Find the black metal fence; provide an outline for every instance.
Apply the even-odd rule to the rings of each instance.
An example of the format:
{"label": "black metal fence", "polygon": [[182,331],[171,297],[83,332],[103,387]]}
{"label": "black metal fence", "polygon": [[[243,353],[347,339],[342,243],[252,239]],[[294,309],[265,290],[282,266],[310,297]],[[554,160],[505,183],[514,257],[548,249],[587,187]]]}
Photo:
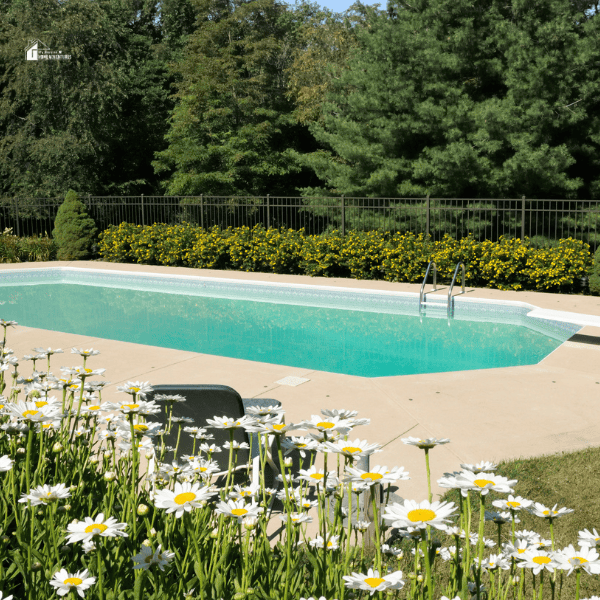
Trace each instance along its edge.
{"label": "black metal fence", "polygon": [[[440,239],[445,233],[459,239],[471,233],[476,239],[496,241],[500,236],[531,238],[536,245],[550,245],[558,239],[572,237],[589,243],[594,249],[600,245],[600,200],[528,199],[401,198],[313,197],[277,197],[268,195],[259,197],[181,196],[86,196],[82,198],[100,230],[125,222],[143,225],[157,223],[175,224],[186,222],[208,228],[216,225],[224,228],[257,225],[302,229],[310,235],[336,229],[344,233],[350,230],[379,230],[430,234],[433,239]],[[10,198],[0,200],[0,230],[11,228],[15,234],[23,236],[51,234],[57,210],[63,198]]]}

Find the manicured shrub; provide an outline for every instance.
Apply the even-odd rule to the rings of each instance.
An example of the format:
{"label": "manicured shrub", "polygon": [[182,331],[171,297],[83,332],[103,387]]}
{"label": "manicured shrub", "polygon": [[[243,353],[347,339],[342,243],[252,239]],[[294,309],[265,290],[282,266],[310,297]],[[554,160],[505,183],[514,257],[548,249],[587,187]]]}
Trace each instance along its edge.
{"label": "manicured shrub", "polygon": [[198,268],[232,269],[253,272],[268,272],[330,277],[343,277],[417,283],[422,281],[428,264],[432,259],[436,263],[439,280],[450,280],[458,262],[463,262],[466,268],[465,281],[467,285],[508,290],[526,289],[569,292],[578,289],[578,281],[587,274],[592,264],[589,245],[571,238],[558,241],[554,247],[535,248],[529,239],[500,238],[497,242],[475,240],[471,235],[456,241],[447,234],[442,240],[434,241],[422,234],[351,231],[344,236],[338,231],[306,236],[303,231],[280,229],[266,229],[262,226],[220,229],[216,227],[207,230],[185,223],[174,226],[159,224],[144,227],[125,224],[107,229],[100,237],[100,253],[105,260],[146,264],[177,265]]}
{"label": "manicured shrub", "polygon": [[590,292],[594,295],[600,295],[600,246],[596,251],[593,258],[593,263],[589,277],[589,288]]}
{"label": "manicured shrub", "polygon": [[97,231],[94,220],[88,214],[85,206],[75,191],[69,190],[62,205],[58,208],[54,229],[52,234],[58,247],[57,260],[80,260],[89,258],[96,237]]}

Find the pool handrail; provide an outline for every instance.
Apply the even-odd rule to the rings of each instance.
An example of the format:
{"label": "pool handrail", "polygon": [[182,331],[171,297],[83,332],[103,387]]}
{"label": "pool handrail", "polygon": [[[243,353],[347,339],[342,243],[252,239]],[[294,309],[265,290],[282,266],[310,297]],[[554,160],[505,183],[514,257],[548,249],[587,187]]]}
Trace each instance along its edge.
{"label": "pool handrail", "polygon": [[462,291],[459,293],[464,294],[465,292],[465,266],[463,262],[459,262],[456,266],[448,293],[448,301],[447,305],[448,315],[450,315],[452,300],[452,293],[454,285],[455,284],[459,268],[462,267]]}
{"label": "pool handrail", "polygon": [[419,306],[419,311],[423,303],[424,294],[424,290],[429,274],[431,267],[433,266],[433,291],[437,291],[437,287],[436,283],[437,279],[437,270],[436,265],[434,261],[430,261],[428,265],[424,279],[420,289]]}

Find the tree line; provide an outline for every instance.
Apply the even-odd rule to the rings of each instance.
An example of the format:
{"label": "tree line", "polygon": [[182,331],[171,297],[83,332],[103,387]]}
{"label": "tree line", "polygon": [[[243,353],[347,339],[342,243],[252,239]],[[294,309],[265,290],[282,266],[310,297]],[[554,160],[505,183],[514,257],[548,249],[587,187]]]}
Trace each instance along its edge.
{"label": "tree line", "polygon": [[[600,198],[600,22],[597,2],[569,0],[389,0],[386,7],[356,4],[344,13],[335,13],[307,0],[288,5],[276,0],[0,0],[0,196],[61,196],[70,188],[97,195],[338,195],[380,197],[563,198]],[[25,61],[25,47],[32,38],[71,55],[69,60]]]}

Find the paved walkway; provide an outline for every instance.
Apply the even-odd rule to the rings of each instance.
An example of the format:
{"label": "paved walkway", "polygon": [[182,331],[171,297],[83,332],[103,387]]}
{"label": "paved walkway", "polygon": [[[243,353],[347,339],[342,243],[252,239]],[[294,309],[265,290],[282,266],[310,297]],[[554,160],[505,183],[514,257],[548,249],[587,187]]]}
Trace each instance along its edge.
{"label": "paved walkway", "polygon": [[[564,344],[537,365],[472,371],[374,378],[364,378],[147,346],[19,326],[9,332],[9,344],[18,356],[29,353],[34,346],[96,348],[102,353],[89,364],[106,368],[106,378],[113,383],[105,388],[104,399],[113,399],[117,386],[129,380],[147,380],[154,384],[177,383],[217,383],[231,386],[244,397],[276,398],[287,411],[286,422],[296,422],[318,413],[323,408],[345,408],[359,411],[359,416],[371,418],[371,424],[356,430],[357,437],[385,445],[383,451],[371,457],[371,463],[405,467],[411,474],[411,480],[399,483],[398,495],[419,500],[426,498],[426,481],[422,451],[402,444],[400,437],[450,437],[451,443],[431,451],[432,476],[435,481],[444,472],[459,469],[460,463],[523,457],[573,450],[600,444],[600,327],[586,325],[573,341]],[[420,285],[327,278],[318,278],[89,262],[53,262],[1,265],[0,269],[70,266],[130,271],[195,275],[396,291],[418,292]],[[545,309],[600,316],[600,297],[576,296],[466,288],[469,297],[523,301]],[[274,383],[286,376],[299,376],[311,380],[295,388]],[[54,357],[54,367],[76,364],[75,358],[67,354]]]}

